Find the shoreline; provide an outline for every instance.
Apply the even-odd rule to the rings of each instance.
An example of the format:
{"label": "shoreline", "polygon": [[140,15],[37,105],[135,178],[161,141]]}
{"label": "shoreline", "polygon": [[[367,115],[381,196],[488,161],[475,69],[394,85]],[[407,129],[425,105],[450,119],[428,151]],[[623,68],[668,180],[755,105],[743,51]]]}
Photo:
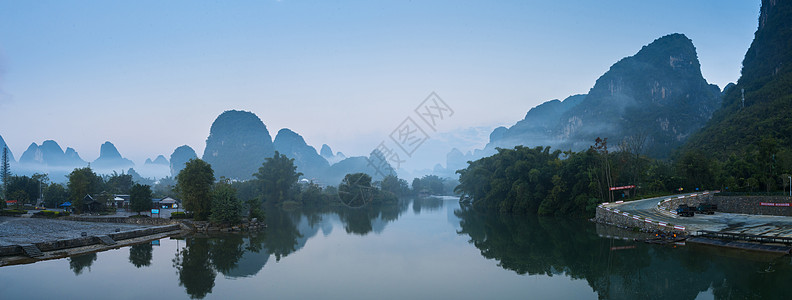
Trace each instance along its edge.
{"label": "shoreline", "polygon": [[42,256],[33,257],[22,255],[18,255],[0,256],[0,267],[36,263],[36,262],[64,258],[79,255],[116,249],[136,244],[189,233],[189,231],[182,229],[177,230],[140,236],[127,239],[118,240],[114,245],[107,245],[100,243],[74,247],[55,249],[47,251],[42,251]]}

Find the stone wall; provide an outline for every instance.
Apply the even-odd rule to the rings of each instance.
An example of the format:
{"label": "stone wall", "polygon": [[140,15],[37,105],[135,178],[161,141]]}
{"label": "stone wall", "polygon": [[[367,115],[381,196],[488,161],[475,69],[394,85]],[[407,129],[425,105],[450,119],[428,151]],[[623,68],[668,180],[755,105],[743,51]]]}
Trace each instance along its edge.
{"label": "stone wall", "polygon": [[763,215],[792,216],[792,206],[763,206],[759,203],[792,203],[792,197],[786,196],[719,196],[717,195],[713,197],[712,203],[717,204],[719,212],[735,213]]}
{"label": "stone wall", "polygon": [[683,204],[687,204],[689,206],[696,207],[702,203],[713,203],[713,194],[707,192],[699,194],[694,194],[686,196],[671,196],[665,200],[660,202],[658,206],[660,209],[675,213],[675,212],[679,205]]}
{"label": "stone wall", "polygon": [[616,226],[625,229],[630,229],[637,228],[641,231],[648,232],[684,232],[685,228],[681,226],[676,226],[672,224],[647,219],[624,212],[622,212],[615,208],[610,208],[600,204],[596,210],[595,221],[602,224],[606,224]]}

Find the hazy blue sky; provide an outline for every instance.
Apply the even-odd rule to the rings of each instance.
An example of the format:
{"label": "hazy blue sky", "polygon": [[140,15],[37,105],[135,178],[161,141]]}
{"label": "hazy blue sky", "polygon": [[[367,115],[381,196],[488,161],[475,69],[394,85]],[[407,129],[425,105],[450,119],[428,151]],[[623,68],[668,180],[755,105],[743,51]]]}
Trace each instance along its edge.
{"label": "hazy blue sky", "polygon": [[432,91],[436,92],[455,110],[455,115],[438,126],[440,131],[514,124],[532,107],[544,101],[587,92],[610,65],[661,36],[677,32],[686,34],[696,45],[705,79],[722,87],[739,77],[742,59],[756,31],[760,1],[376,1],[30,1],[0,0],[0,132],[18,158],[30,143],[54,138],[62,147],[74,147],[85,160],[94,161],[104,140],[112,141],[124,155],[139,164],[148,157],[170,154],[179,145],[190,144],[201,156],[212,121],[226,109],[252,110],[264,121],[272,136],[285,126],[303,135],[308,143],[318,148],[323,142],[348,155],[367,154],[397,126]]}

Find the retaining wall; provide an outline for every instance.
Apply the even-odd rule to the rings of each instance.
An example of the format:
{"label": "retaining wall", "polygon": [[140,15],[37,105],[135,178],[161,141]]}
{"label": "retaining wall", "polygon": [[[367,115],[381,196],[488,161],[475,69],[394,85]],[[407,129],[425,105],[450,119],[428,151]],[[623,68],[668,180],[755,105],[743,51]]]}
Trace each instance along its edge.
{"label": "retaining wall", "polygon": [[182,223],[178,220],[174,220],[166,218],[143,218],[121,217],[90,217],[72,216],[62,217],[63,220],[76,221],[90,222],[113,223],[118,223],[133,224],[144,225],[161,226]]}
{"label": "retaining wall", "polygon": [[[786,196],[719,196],[717,195],[713,197],[712,203],[717,204],[719,212],[735,213],[763,215],[792,216],[792,206],[785,206],[792,202],[792,197]],[[764,202],[766,205],[760,205]],[[767,205],[772,203],[772,206]],[[774,205],[781,204],[778,206]]]}
{"label": "retaining wall", "polygon": [[[695,207],[702,203],[713,203],[713,194],[708,192],[704,192],[702,193],[698,193],[685,196],[671,196],[665,200],[661,201],[657,208],[671,212],[675,213],[679,205],[683,204],[687,204],[688,206]],[[720,205],[718,205],[718,211],[720,211]]]}
{"label": "retaining wall", "polygon": [[[35,243],[33,245],[43,252],[100,244],[101,242],[98,237],[94,236],[83,237]],[[161,226],[139,229],[128,231],[108,234],[113,240],[117,241],[151,235],[168,232],[182,230],[180,223],[171,225]],[[21,247],[17,245],[0,246],[0,256],[25,255]]]}
{"label": "retaining wall", "polygon": [[596,210],[595,221],[606,224],[612,225],[626,229],[637,228],[642,231],[648,232],[667,231],[684,232],[685,227],[667,223],[644,218],[624,212],[622,212],[616,208],[605,207],[606,203],[598,206]]}

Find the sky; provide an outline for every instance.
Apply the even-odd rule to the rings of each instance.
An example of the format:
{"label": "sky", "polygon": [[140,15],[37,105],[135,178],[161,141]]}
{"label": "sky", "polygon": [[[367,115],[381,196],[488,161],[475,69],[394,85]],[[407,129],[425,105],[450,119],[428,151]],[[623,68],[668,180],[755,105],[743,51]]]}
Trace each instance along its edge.
{"label": "sky", "polygon": [[[349,156],[368,154],[413,112],[434,91],[454,112],[427,134],[446,138],[479,129],[514,125],[531,108],[543,102],[587,92],[609,67],[657,38],[672,33],[685,33],[696,46],[705,79],[721,87],[739,78],[742,60],[757,28],[760,1],[634,1],[295,1],[28,1],[0,0],[0,133],[17,159],[32,142],[57,141],[63,149],[73,147],[87,162],[98,158],[100,145],[108,140],[137,164],[161,154],[167,157],[180,145],[188,145],[202,155],[211,124],[221,112],[232,109],[252,111],[262,119],[273,137],[280,128],[291,128],[318,150],[325,143]],[[485,133],[480,139],[460,138],[457,146],[464,151],[487,144]]]}

